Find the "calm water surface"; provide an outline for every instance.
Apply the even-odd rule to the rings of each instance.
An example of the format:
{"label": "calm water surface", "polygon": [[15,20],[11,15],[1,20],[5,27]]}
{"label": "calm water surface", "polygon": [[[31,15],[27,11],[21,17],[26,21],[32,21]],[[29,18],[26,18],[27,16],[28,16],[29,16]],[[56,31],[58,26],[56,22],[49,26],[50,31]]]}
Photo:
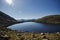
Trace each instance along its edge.
{"label": "calm water surface", "polygon": [[8,27],[9,28],[13,30],[21,31],[26,32],[26,31],[31,32],[60,32],[60,25],[47,24],[38,23],[32,22],[24,22],[26,23],[21,23],[13,25]]}

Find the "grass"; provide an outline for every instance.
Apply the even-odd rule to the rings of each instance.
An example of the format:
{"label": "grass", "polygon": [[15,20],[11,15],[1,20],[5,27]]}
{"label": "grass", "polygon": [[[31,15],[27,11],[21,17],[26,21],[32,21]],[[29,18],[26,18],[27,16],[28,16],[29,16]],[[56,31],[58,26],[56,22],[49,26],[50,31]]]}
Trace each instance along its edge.
{"label": "grass", "polygon": [[[41,33],[36,33],[30,32],[32,33],[26,32],[20,32],[9,30],[5,29],[7,30],[0,30],[0,34],[3,34],[8,36],[9,37],[8,40],[42,40],[43,38],[41,37],[46,36],[47,39],[52,40],[60,40],[60,34],[54,33],[45,33],[44,35]],[[2,40],[2,39],[1,38],[1,40]]]}

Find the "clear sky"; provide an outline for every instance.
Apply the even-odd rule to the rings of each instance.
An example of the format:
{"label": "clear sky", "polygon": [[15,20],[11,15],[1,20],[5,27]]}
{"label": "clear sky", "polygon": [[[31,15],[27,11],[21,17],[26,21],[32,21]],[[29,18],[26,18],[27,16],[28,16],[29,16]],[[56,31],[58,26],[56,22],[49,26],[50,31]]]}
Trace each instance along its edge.
{"label": "clear sky", "polygon": [[35,18],[33,19],[37,18],[40,18],[47,15],[51,15],[60,14],[60,0],[0,0],[0,11],[2,11],[16,19],[30,19]]}

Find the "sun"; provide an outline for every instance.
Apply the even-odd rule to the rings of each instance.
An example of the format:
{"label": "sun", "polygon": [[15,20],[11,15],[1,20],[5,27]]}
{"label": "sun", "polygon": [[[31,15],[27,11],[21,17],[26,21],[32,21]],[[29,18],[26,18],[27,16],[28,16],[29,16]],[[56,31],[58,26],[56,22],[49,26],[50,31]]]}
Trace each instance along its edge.
{"label": "sun", "polygon": [[13,0],[6,0],[6,4],[7,2],[10,6],[13,2]]}

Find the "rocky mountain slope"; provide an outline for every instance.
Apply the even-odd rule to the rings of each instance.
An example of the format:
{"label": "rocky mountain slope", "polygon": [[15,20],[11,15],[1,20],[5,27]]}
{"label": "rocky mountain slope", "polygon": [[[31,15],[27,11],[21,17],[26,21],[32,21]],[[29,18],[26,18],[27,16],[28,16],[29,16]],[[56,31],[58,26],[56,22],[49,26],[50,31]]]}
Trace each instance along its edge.
{"label": "rocky mountain slope", "polygon": [[0,27],[7,27],[8,26],[16,23],[16,20],[8,15],[0,11]]}

